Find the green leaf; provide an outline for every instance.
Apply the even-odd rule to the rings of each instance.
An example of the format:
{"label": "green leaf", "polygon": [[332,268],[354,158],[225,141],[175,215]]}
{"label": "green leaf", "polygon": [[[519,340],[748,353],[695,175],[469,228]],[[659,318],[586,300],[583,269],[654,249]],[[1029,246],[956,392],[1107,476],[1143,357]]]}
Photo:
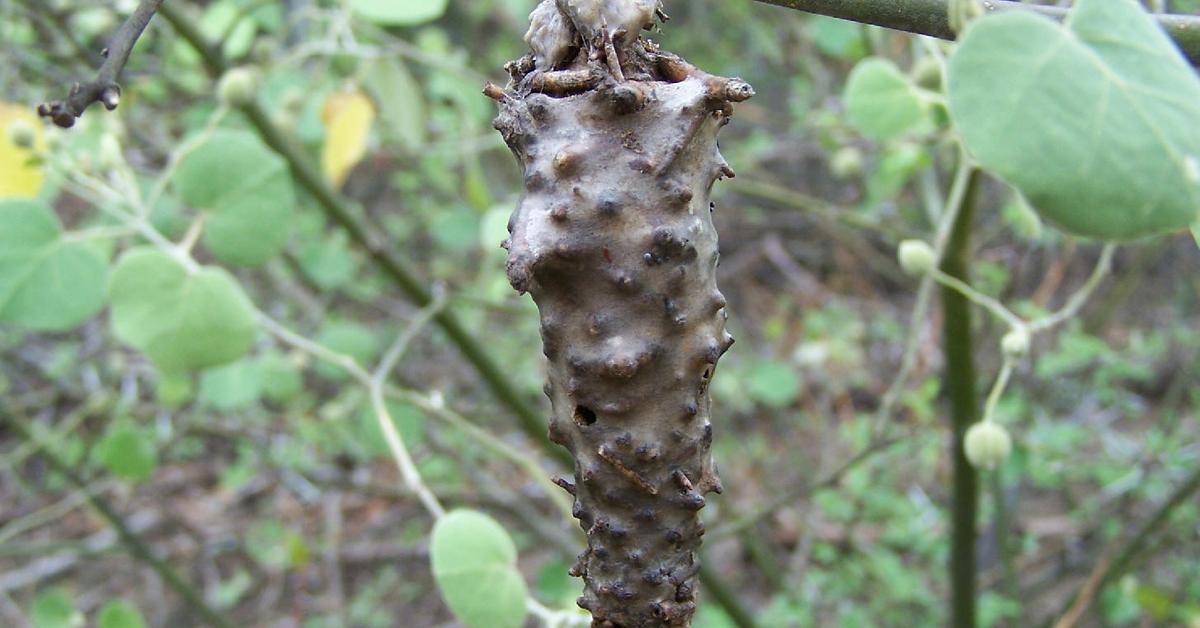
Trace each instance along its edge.
{"label": "green leaf", "polygon": [[1191,229],[1193,236],[1196,241],[1197,245],[1200,246],[1200,222],[1192,224]]}
{"label": "green leaf", "polygon": [[202,240],[216,258],[230,264],[256,266],[268,261],[282,250],[288,238],[295,195],[286,163],[255,136],[247,132],[224,129],[215,132],[201,145],[185,157],[180,164],[174,180],[179,195],[184,203],[208,212]]}
{"label": "green leaf", "polygon": [[1200,217],[1200,89],[1200,81],[1166,35],[1135,0],[1079,0],[1064,26],[1026,11],[992,14],[972,22],[948,67],[949,107],[967,148],[982,165],[1018,188],[1042,216],[1072,234],[1114,240],[1123,240],[1183,229]]}
{"label": "green leaf", "polygon": [[208,407],[226,412],[247,408],[257,402],[262,392],[262,373],[258,363],[245,358],[222,367],[211,369],[203,373],[200,380],[200,390],[198,400]]}
{"label": "green leaf", "polygon": [[256,29],[256,22],[245,15],[233,1],[220,1],[209,5],[201,21],[201,30],[212,40],[223,41],[222,50],[224,56],[230,59],[236,59],[247,54],[253,46]]}
{"label": "green leaf", "polygon": [[135,483],[143,481],[152,476],[157,466],[157,451],[151,435],[135,426],[127,423],[117,423],[110,426],[97,446],[96,450],[99,461],[112,473],[121,478]]}
{"label": "green leaf", "polygon": [[70,628],[83,625],[82,615],[75,609],[74,601],[70,593],[61,587],[53,587],[38,594],[33,603],[30,613],[30,619],[35,628]]}
{"label": "green leaf", "polygon": [[446,10],[448,0],[350,0],[349,5],[355,12],[372,21],[380,24],[409,26],[424,23],[439,18]]}
{"label": "green leaf", "polygon": [[108,269],[105,261],[88,243],[64,239],[58,219],[50,209],[41,202],[29,200],[0,200],[0,321],[10,322],[33,330],[55,331],[70,330],[103,308]]}
{"label": "green leaf", "polygon": [[1151,586],[1138,584],[1135,589],[1134,596],[1140,607],[1146,611],[1151,617],[1159,622],[1166,622],[1170,617],[1174,606],[1174,602],[1171,595],[1164,590]]}
{"label": "green leaf", "polygon": [[[379,353],[380,347],[377,336],[365,326],[350,321],[328,320],[321,329],[316,340],[320,344],[334,351],[351,356],[362,366],[367,367]],[[340,380],[348,376],[340,366],[323,361],[317,363],[315,369],[318,374],[329,379]]]}
{"label": "green leaf", "polygon": [[[424,426],[427,419],[421,408],[407,401],[387,400],[386,404],[396,429],[407,448],[416,449],[422,446],[425,440]],[[368,403],[359,414],[360,433],[358,439],[365,447],[368,454],[381,457],[388,454],[389,450],[373,409]]]}
{"label": "green leaf", "polygon": [[113,273],[110,288],[113,327],[118,338],[147,354],[163,372],[174,372],[207,368],[229,363],[244,355],[251,347],[255,333],[255,310],[236,280],[221,268],[204,267],[191,271],[165,253],[149,248],[137,248],[129,251],[120,259]]}
{"label": "green leaf", "polygon": [[773,408],[782,408],[788,406],[796,399],[800,390],[800,380],[798,375],[792,367],[784,363],[766,360],[755,363],[746,371],[744,376],[747,395],[757,401]]}
{"label": "green leaf", "polygon": [[918,171],[930,163],[930,156],[921,145],[909,142],[900,142],[889,145],[879,158],[877,163],[870,173],[867,183],[868,191],[866,205],[869,209],[888,203],[895,202],[894,196],[898,194]]}
{"label": "green leaf", "polygon": [[431,221],[430,228],[431,236],[436,243],[448,251],[466,251],[475,249],[479,243],[480,216],[478,212],[467,207],[458,207],[447,211],[438,212]]}
{"label": "green leaf", "polygon": [[924,102],[909,79],[890,60],[874,57],[860,62],[851,73],[848,79],[844,97],[848,121],[865,135],[878,140],[887,140],[895,138],[914,128],[926,118]]}
{"label": "green leaf", "polygon": [[433,574],[444,599],[457,618],[469,628],[517,628],[524,625],[526,614],[526,586],[516,566],[516,549],[509,535],[501,525],[486,514],[471,510],[456,510],[439,519],[433,530],[430,551]]}
{"label": "green leaf", "polygon": [[807,30],[810,37],[818,50],[827,55],[845,59],[851,59],[863,56],[866,52],[866,44],[863,34],[863,29],[858,23],[824,16],[814,15],[808,19]]}
{"label": "green leaf", "polygon": [[364,74],[365,85],[372,96],[380,113],[380,118],[384,125],[397,136],[402,145],[410,149],[420,148],[425,142],[426,122],[426,107],[422,94],[422,88],[399,58],[382,56],[368,61]]}
{"label": "green leaf", "polygon": [[282,355],[275,353],[269,353],[262,356],[259,361],[259,368],[261,373],[262,391],[263,398],[278,404],[284,404],[298,395],[303,389],[303,379],[296,365]]}
{"label": "green leaf", "polygon": [[348,245],[348,238],[344,231],[337,231],[327,236],[323,236],[305,243],[300,249],[297,255],[302,271],[320,288],[325,291],[330,291],[346,285],[354,279],[359,267],[359,261]]}
{"label": "green leaf", "polygon": [[146,628],[146,623],[143,617],[136,607],[122,599],[114,599],[105,603],[97,615],[97,628]]}

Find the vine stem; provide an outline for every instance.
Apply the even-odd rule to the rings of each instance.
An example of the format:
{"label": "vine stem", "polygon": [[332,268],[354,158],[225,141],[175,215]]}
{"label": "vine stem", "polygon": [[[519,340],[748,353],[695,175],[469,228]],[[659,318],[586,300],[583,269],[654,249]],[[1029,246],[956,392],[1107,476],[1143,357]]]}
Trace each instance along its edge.
{"label": "vine stem", "polygon": [[1085,284],[1074,294],[1070,297],[1064,307],[1055,313],[1046,317],[1030,323],[1029,328],[1032,333],[1049,329],[1073,318],[1090,298],[1103,280],[1111,272],[1113,256],[1117,247],[1113,242],[1105,245],[1101,252],[1099,260]]}
{"label": "vine stem", "polygon": [[957,292],[964,297],[983,307],[1015,329],[1023,329],[1031,334],[1049,330],[1075,317],[1094,292],[1111,271],[1113,258],[1117,245],[1109,242],[1103,248],[1096,264],[1085,283],[1071,296],[1063,307],[1051,314],[1029,321],[1024,320],[995,299],[978,291],[968,284],[937,269],[931,273],[932,278],[940,284]]}
{"label": "vine stem", "polygon": [[985,403],[982,421],[987,422],[993,421],[996,406],[1006,387],[1010,379],[1014,366],[1012,359],[1006,357],[999,373],[990,391]]}
{"label": "vine stem", "polygon": [[[956,39],[956,34],[950,25],[948,0],[756,0],[761,3],[919,34],[950,40]],[[1193,64],[1200,64],[1200,16],[1161,14],[1152,16],[1174,41],[1186,58]],[[987,0],[981,4],[986,12],[1019,10],[1030,11],[1061,21],[1068,15],[1068,10],[1061,7],[1035,5],[1011,0]]]}
{"label": "vine stem", "polygon": [[[945,384],[950,403],[951,447],[953,461],[951,511],[952,522],[949,564],[951,587],[951,625],[957,628],[974,628],[977,624],[977,585],[976,550],[978,507],[978,473],[966,458],[963,446],[963,436],[976,419],[978,411],[971,310],[967,299],[952,289],[942,288],[943,328],[943,350],[945,357]],[[975,193],[980,176],[977,170],[970,168],[960,202],[961,209],[955,217],[940,264],[941,271],[960,280],[969,278],[971,257],[970,236],[975,207]]]}
{"label": "vine stem", "polygon": [[1004,320],[1012,327],[1026,327],[1025,322],[1006,308],[1001,302],[976,290],[963,281],[935,268],[932,272],[933,279],[943,286],[953,290],[963,297],[983,307],[991,312],[996,316]]}
{"label": "vine stem", "polygon": [[439,290],[432,302],[420,311],[416,317],[389,348],[375,371],[368,379],[366,383],[371,404],[378,424],[407,486],[416,494],[426,509],[436,521],[445,515],[445,510],[437,498],[424,482],[397,428],[385,400],[384,394],[387,377],[418,332],[425,327],[444,305],[444,299]]}

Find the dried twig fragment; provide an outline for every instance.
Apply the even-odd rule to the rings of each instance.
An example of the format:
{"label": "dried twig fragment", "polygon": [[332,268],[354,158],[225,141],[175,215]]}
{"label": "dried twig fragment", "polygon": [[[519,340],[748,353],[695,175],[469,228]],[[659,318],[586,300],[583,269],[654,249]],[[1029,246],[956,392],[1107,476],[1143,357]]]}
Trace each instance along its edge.
{"label": "dried twig fragment", "polygon": [[76,119],[94,102],[101,102],[109,111],[114,110],[119,104],[121,90],[117,80],[127,61],[132,48],[164,0],[141,0],[134,12],[122,25],[102,53],[104,59],[93,81],[73,84],[66,100],[44,103],[38,106],[39,116],[50,118],[56,125],[65,128],[72,127]]}
{"label": "dried twig fragment", "polygon": [[[725,300],[716,287],[717,239],[710,215],[709,191],[716,180],[734,175],[716,148],[716,134],[732,114],[732,105],[754,94],[743,80],[710,76],[648,41],[604,25],[577,26],[590,0],[546,0],[534,11],[530,37],[535,52],[505,66],[513,79],[505,90],[490,85],[485,91],[500,107],[495,123],[524,170],[525,192],[509,223],[507,275],[516,290],[530,292],[539,308],[544,352],[549,361],[548,395],[553,407],[549,436],[575,456],[575,483],[560,482],[575,498],[574,512],[590,542],[571,573],[584,577],[586,588],[578,604],[592,612],[595,627],[688,626],[696,604],[697,549],[704,531],[698,515],[708,492],[721,490],[712,462],[708,388],[718,360],[734,341],[725,330]],[[661,10],[658,0],[594,0],[595,10],[628,11],[634,23]]]}

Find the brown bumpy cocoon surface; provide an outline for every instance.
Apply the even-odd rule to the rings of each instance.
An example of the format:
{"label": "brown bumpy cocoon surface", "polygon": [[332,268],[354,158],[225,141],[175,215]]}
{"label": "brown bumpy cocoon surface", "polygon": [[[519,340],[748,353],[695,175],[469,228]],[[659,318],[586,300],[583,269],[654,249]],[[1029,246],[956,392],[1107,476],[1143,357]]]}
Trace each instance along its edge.
{"label": "brown bumpy cocoon surface", "polygon": [[714,281],[718,252],[709,196],[713,182],[733,174],[715,146],[717,131],[730,119],[731,103],[753,95],[746,82],[707,75],[642,39],[625,51],[625,80],[617,79],[580,57],[572,67],[548,72],[535,71],[530,57],[508,64],[513,80],[505,90],[491,85],[484,91],[501,106],[495,123],[524,169],[525,192],[509,223],[507,272],[514,289],[530,292],[538,306],[549,377],[545,390],[553,405],[550,439],[572,451],[576,478],[557,482],[575,497],[574,511],[589,540],[572,572],[586,581],[579,605],[592,613],[595,626],[688,626],[696,605],[697,552],[704,530],[699,515],[707,493],[722,491],[710,451],[713,436],[708,388],[718,360],[734,341],[725,329],[725,300]]}

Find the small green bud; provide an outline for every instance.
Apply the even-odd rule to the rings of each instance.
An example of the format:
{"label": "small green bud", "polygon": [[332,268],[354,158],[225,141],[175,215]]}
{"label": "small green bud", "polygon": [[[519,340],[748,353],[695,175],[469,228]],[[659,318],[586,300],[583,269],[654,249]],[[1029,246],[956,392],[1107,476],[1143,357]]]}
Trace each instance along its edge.
{"label": "small green bud", "polygon": [[908,274],[914,276],[924,276],[932,272],[936,263],[936,257],[934,251],[926,242],[919,240],[905,240],[900,243],[898,250],[898,260],[901,267]]}
{"label": "small green bud", "polygon": [[848,146],[840,149],[833,155],[830,165],[832,172],[839,178],[843,179],[859,175],[863,171],[864,158],[861,150],[856,147]]}
{"label": "small green bud", "polygon": [[969,428],[965,435],[963,444],[965,456],[972,465],[977,468],[991,470],[1008,457],[1012,446],[1011,439],[1005,428],[991,421],[984,421],[975,424]]}
{"label": "small green bud", "polygon": [[15,118],[9,125],[7,130],[9,139],[13,145],[25,149],[31,149],[36,139],[36,131],[33,125],[27,120],[23,118]]}
{"label": "small green bud", "polygon": [[1027,329],[1023,326],[1013,328],[1007,333],[1003,337],[1001,341],[1001,348],[1006,358],[1013,360],[1017,360],[1021,359],[1027,355],[1030,344],[1030,335]]}
{"label": "small green bud", "polygon": [[238,107],[252,103],[255,99],[260,76],[257,71],[249,67],[236,67],[224,72],[218,83],[218,95],[222,102],[231,107]]}
{"label": "small green bud", "polygon": [[942,87],[942,65],[940,61],[930,56],[926,56],[921,59],[912,70],[912,76],[915,83],[919,86],[926,89],[934,91],[940,91]]}

